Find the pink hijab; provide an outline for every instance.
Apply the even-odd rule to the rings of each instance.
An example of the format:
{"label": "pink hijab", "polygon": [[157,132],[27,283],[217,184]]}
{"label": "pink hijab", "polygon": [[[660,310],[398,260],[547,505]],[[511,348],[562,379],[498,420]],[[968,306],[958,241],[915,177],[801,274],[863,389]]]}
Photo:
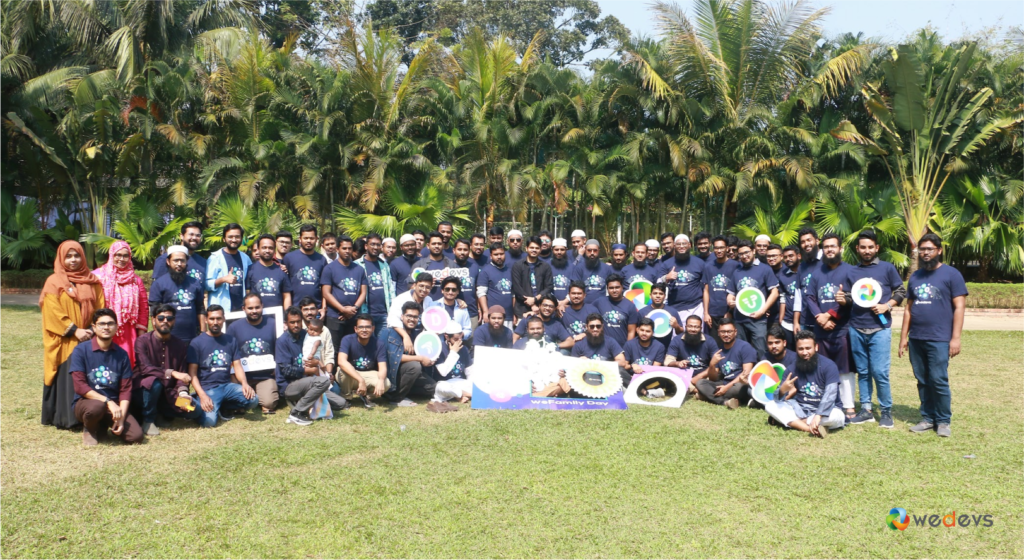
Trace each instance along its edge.
{"label": "pink hijab", "polygon": [[118,336],[123,335],[127,331],[135,328],[135,323],[138,316],[140,299],[140,290],[144,288],[141,278],[135,273],[133,264],[130,259],[124,268],[116,268],[113,259],[114,254],[122,250],[128,250],[130,258],[131,252],[130,246],[124,241],[117,241],[110,247],[108,260],[104,265],[92,272],[102,283],[106,306],[114,310],[117,316],[118,324]]}

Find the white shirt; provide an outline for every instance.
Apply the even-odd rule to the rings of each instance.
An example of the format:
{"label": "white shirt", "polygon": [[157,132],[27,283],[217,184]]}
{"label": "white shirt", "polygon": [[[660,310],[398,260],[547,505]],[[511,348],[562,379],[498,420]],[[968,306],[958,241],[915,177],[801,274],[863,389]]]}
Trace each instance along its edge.
{"label": "white shirt", "polygon": [[[393,328],[404,327],[401,318],[403,305],[407,302],[414,301],[412,289],[393,299],[388,312],[387,321],[387,326]],[[425,310],[435,304],[430,296],[426,296],[421,306]]]}

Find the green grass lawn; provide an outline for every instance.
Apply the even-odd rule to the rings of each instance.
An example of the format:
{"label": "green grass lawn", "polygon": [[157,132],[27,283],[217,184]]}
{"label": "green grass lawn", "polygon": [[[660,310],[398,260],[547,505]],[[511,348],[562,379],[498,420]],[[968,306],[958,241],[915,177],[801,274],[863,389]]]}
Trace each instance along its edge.
{"label": "green grass lawn", "polygon": [[[409,409],[350,410],[339,419],[303,428],[285,424],[283,411],[271,417],[254,414],[203,432],[181,421],[141,446],[106,444],[83,450],[80,435],[39,425],[42,374],[39,313],[29,308],[2,309],[2,394],[0,398],[2,469],[2,553],[4,557],[768,557],[1021,557],[1024,522],[1021,332],[966,332],[963,354],[952,362],[953,438],[910,434],[906,427],[918,420],[916,387],[906,358],[894,362],[895,431],[882,430],[875,424],[851,427],[819,440],[768,426],[764,411],[727,409],[690,401],[677,410],[641,406],[624,412],[470,411],[434,416],[421,406]],[[884,516],[897,505],[914,514],[992,514],[993,527],[887,529]]]}

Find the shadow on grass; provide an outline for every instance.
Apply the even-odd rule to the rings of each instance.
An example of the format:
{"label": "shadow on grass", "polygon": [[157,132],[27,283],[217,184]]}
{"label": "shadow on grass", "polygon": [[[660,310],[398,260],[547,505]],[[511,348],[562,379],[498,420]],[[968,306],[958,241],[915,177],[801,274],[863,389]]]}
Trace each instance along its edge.
{"label": "shadow on grass", "polygon": [[912,424],[918,423],[921,419],[920,410],[918,406],[913,406],[894,403],[891,412],[892,410],[893,420],[906,422]]}

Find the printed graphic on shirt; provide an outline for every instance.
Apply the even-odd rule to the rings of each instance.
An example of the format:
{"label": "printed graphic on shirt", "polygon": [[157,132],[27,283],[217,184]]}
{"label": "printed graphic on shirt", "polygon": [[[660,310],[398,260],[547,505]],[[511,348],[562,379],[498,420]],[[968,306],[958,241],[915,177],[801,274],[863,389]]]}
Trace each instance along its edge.
{"label": "printed graphic on shirt", "polygon": [[272,294],[276,293],[278,285],[277,281],[270,277],[264,277],[257,283],[255,287],[257,292],[264,294]]}
{"label": "printed graphic on shirt", "polygon": [[692,369],[697,370],[705,369],[708,366],[703,361],[700,356],[691,354],[686,360],[688,361]]}
{"label": "printed graphic on shirt", "polygon": [[919,303],[923,303],[927,304],[931,303],[935,290],[935,289],[931,284],[923,283],[914,288],[915,304]]}
{"label": "printed graphic on shirt", "polygon": [[383,287],[383,282],[382,275],[378,272],[373,272],[368,275],[368,282],[371,287]]}
{"label": "printed graphic on shirt", "polygon": [[809,397],[813,398],[823,396],[820,387],[816,383],[812,382],[808,382],[801,387],[800,391],[805,394]]}
{"label": "printed graphic on shirt", "polygon": [[604,315],[605,322],[610,325],[619,326],[621,321],[625,319],[625,314],[614,310],[609,310]]}
{"label": "printed graphic on shirt", "polygon": [[719,363],[719,371],[727,377],[729,377],[734,371],[739,371],[740,367],[737,363],[735,363],[730,360],[726,360]]}
{"label": "printed graphic on shirt", "polygon": [[835,301],[835,294],[837,290],[838,286],[831,283],[827,283],[822,285],[819,289],[819,297],[823,303],[829,303]]}
{"label": "printed graphic on shirt", "polygon": [[602,288],[604,285],[604,281],[602,277],[598,274],[593,274],[588,276],[586,280],[586,284],[589,288],[598,289]]}
{"label": "printed graphic on shirt", "polygon": [[511,283],[509,279],[505,278],[501,278],[498,283],[498,289],[504,291],[511,291]]}
{"label": "printed graphic on shirt", "polygon": [[236,282],[231,285],[239,285],[241,282],[242,274],[242,270],[238,267],[233,266],[228,268],[227,274],[236,276]]}
{"label": "printed graphic on shirt", "polygon": [[220,349],[212,351],[205,361],[205,367],[223,367],[228,365],[228,353]]}
{"label": "printed graphic on shirt", "polygon": [[240,345],[241,352],[246,356],[259,355],[267,353],[267,346],[264,340],[259,338],[251,338]]}
{"label": "printed graphic on shirt", "polygon": [[719,273],[715,275],[712,279],[712,286],[715,288],[719,288],[723,289],[728,287],[728,277],[724,274]]}
{"label": "printed graphic on shirt", "polygon": [[193,298],[193,292],[182,289],[179,289],[174,296],[175,300],[181,305],[188,305],[192,302]]}
{"label": "printed graphic on shirt", "polygon": [[698,279],[699,276],[695,273],[687,270],[677,271],[677,283],[687,284]]}
{"label": "printed graphic on shirt", "polygon": [[197,269],[188,269],[186,273],[190,277],[202,282],[203,278],[203,272]]}
{"label": "printed graphic on shirt", "polygon": [[105,366],[101,365],[89,371],[88,378],[90,383],[94,388],[98,390],[110,385],[112,380],[113,372]]}
{"label": "printed graphic on shirt", "polygon": [[567,275],[562,274],[554,275],[553,284],[555,288],[568,288],[570,281]]}
{"label": "printed graphic on shirt", "polygon": [[759,282],[757,278],[751,277],[744,277],[739,280],[737,285],[737,289],[740,290],[750,287],[758,287]]}
{"label": "printed graphic on shirt", "polygon": [[315,283],[319,281],[318,275],[316,269],[310,266],[306,266],[301,268],[298,272],[297,277],[301,284]]}
{"label": "printed graphic on shirt", "polygon": [[651,365],[654,363],[646,357],[645,356],[641,356],[633,361],[634,366],[635,365]]}
{"label": "printed graphic on shirt", "polygon": [[370,360],[366,357],[360,357],[355,360],[354,365],[357,370],[364,371],[368,369],[370,364]]}
{"label": "printed graphic on shirt", "polygon": [[350,291],[355,291],[357,286],[355,279],[351,278],[344,278],[342,281],[342,285],[345,290]]}
{"label": "printed graphic on shirt", "polygon": [[582,334],[586,332],[585,322],[578,320],[570,323],[569,328],[573,334]]}

